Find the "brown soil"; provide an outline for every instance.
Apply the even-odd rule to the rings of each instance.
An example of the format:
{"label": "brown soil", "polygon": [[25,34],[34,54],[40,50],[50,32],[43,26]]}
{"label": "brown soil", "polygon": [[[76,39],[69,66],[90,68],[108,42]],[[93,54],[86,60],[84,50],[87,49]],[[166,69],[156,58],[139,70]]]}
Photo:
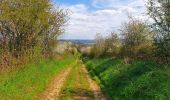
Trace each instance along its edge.
{"label": "brown soil", "polygon": [[87,73],[87,77],[90,84],[90,88],[92,89],[95,99],[96,100],[106,100],[106,98],[101,91],[101,89],[97,83],[93,80],[91,78],[89,75],[88,71],[86,69],[84,65],[83,67],[82,67],[85,72]]}
{"label": "brown soil", "polygon": [[[71,71],[71,67],[67,69],[60,72],[49,85],[46,91],[40,95],[39,100],[60,100],[57,98],[59,98],[61,90],[68,76]],[[99,86],[95,81],[90,78],[89,74],[84,65],[83,64],[79,73],[83,73],[87,74],[85,76],[87,77],[85,77],[89,83],[90,85],[90,89],[94,96],[94,100],[106,100],[105,96],[103,95]],[[82,89],[78,89],[81,90],[78,94],[82,93],[83,95],[76,95],[72,98],[74,98],[74,100],[91,100],[88,96],[84,95],[85,92],[84,93]],[[81,76],[77,75],[77,79],[79,79],[79,77]]]}
{"label": "brown soil", "polygon": [[66,79],[66,78],[69,74],[71,70],[71,68],[69,68],[61,72],[60,73],[60,74],[55,77],[53,81],[49,84],[49,86],[45,92],[40,96],[39,100],[58,100],[58,97],[62,87]]}

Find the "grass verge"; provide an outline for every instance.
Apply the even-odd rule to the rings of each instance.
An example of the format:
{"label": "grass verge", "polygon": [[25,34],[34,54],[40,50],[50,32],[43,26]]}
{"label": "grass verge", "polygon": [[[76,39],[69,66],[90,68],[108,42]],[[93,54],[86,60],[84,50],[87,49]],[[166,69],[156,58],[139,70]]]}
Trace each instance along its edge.
{"label": "grass verge", "polygon": [[90,59],[86,58],[88,59],[84,59],[85,65],[86,63],[87,68],[91,75],[100,85],[102,89],[106,95],[108,100],[168,100],[170,97],[170,86],[170,69],[162,66],[156,65],[158,64],[148,62],[136,61],[131,64],[126,64],[120,59],[102,58],[94,59]]}
{"label": "grass verge", "polygon": [[42,61],[39,63],[26,65],[23,69],[21,69],[8,73],[4,73],[0,75],[0,99],[3,100],[31,100],[36,98],[39,94],[45,90],[50,80],[57,74],[62,70],[66,68],[71,64],[75,62],[76,59],[73,57],[67,57],[66,59],[60,60],[46,60]]}

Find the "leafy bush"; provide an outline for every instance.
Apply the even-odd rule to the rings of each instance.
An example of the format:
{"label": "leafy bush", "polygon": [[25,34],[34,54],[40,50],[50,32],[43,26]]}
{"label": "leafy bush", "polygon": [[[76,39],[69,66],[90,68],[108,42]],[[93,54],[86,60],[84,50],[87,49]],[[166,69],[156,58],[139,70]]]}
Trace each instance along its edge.
{"label": "leafy bush", "polygon": [[[13,61],[18,60],[21,62],[25,61],[20,59],[31,59],[36,57],[40,53],[45,55],[45,57],[51,56],[53,52],[53,50],[56,45],[56,40],[57,36],[63,32],[63,28],[62,26],[66,23],[67,19],[66,21],[67,12],[62,9],[53,5],[50,0],[28,0],[30,1],[24,0],[0,0],[0,53],[0,59],[4,59],[4,61],[0,61],[0,67],[7,66],[13,67],[11,65]],[[36,48],[38,47],[39,49]],[[38,52],[36,51],[39,50]]]}

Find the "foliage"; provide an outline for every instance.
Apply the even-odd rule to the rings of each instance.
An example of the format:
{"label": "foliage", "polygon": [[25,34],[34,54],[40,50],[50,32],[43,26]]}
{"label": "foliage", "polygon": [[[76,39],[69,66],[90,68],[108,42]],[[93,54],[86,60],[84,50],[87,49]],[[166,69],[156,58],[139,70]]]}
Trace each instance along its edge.
{"label": "foliage", "polygon": [[1,50],[0,54],[0,58],[5,60],[5,62],[4,61],[0,62],[1,63],[6,63],[1,66],[11,65],[11,61],[12,63],[13,59],[17,59],[17,60],[23,57],[30,56],[27,58],[31,58],[31,56],[37,55],[37,47],[39,52],[38,54],[42,53],[46,55],[47,56],[51,54],[52,54],[53,48],[56,44],[56,42],[57,36],[63,32],[62,26],[65,25],[67,12],[62,9],[58,7],[54,7],[50,1],[48,0],[28,0],[30,1],[24,0],[1,0],[0,3],[0,46]]}
{"label": "foliage", "polygon": [[153,34],[149,28],[146,23],[138,19],[131,18],[130,17],[129,22],[124,23],[122,26],[121,31],[123,39],[122,43],[123,47],[122,50],[123,48],[122,54],[123,52],[123,56],[135,59],[138,58],[150,58],[148,57],[153,55],[151,55],[153,51],[153,43],[152,43],[153,41],[152,36],[153,38]]}
{"label": "foliage", "polygon": [[99,57],[104,55],[106,51],[105,44],[105,38],[101,36],[102,35],[98,33],[97,35],[96,33],[96,36],[95,43],[91,49],[91,54],[95,57]]}
{"label": "foliage", "polygon": [[96,57],[102,57],[107,56],[116,57],[120,58],[121,57],[125,58],[125,62],[129,63],[131,60],[140,59],[154,59],[154,56],[153,56],[155,49],[155,47],[153,43],[153,38],[154,34],[151,30],[147,23],[139,19],[129,17],[129,21],[122,24],[122,26],[120,30],[121,32],[121,36],[117,37],[119,36],[117,34],[113,32],[107,37],[102,37],[99,33],[96,37],[96,42],[93,46],[91,52],[93,53],[90,53]]}
{"label": "foliage", "polygon": [[107,51],[106,50],[107,55],[114,56],[114,57],[119,56],[122,46],[121,41],[117,34],[113,32],[106,38],[105,43],[105,48]]}
{"label": "foliage", "polygon": [[91,56],[97,57],[108,56],[118,56],[121,48],[121,44],[120,40],[117,35],[117,34],[112,32],[110,35],[111,36],[106,37],[102,37],[101,34],[97,34],[96,37],[96,41],[94,45],[92,46],[91,51]]}
{"label": "foliage", "polygon": [[170,60],[170,9],[169,11],[170,7],[170,2],[166,0],[167,1],[163,0],[165,1],[157,0],[148,0],[147,9],[148,7],[148,14],[154,21],[154,23],[152,25],[153,31],[155,31],[154,42],[157,48],[155,53],[157,57],[161,60],[162,63],[168,63]]}

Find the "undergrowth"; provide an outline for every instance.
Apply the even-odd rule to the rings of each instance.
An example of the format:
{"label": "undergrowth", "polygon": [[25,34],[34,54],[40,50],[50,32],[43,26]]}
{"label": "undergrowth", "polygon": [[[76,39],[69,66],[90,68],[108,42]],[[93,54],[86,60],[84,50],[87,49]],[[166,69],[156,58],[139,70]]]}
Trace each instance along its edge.
{"label": "undergrowth", "polygon": [[125,64],[122,59],[103,58],[99,58],[93,59],[85,58],[84,61],[87,66],[87,68],[91,75],[100,85],[102,89],[107,96],[107,100],[168,100],[170,97],[170,69],[150,62],[136,61],[132,62],[132,64]]}

